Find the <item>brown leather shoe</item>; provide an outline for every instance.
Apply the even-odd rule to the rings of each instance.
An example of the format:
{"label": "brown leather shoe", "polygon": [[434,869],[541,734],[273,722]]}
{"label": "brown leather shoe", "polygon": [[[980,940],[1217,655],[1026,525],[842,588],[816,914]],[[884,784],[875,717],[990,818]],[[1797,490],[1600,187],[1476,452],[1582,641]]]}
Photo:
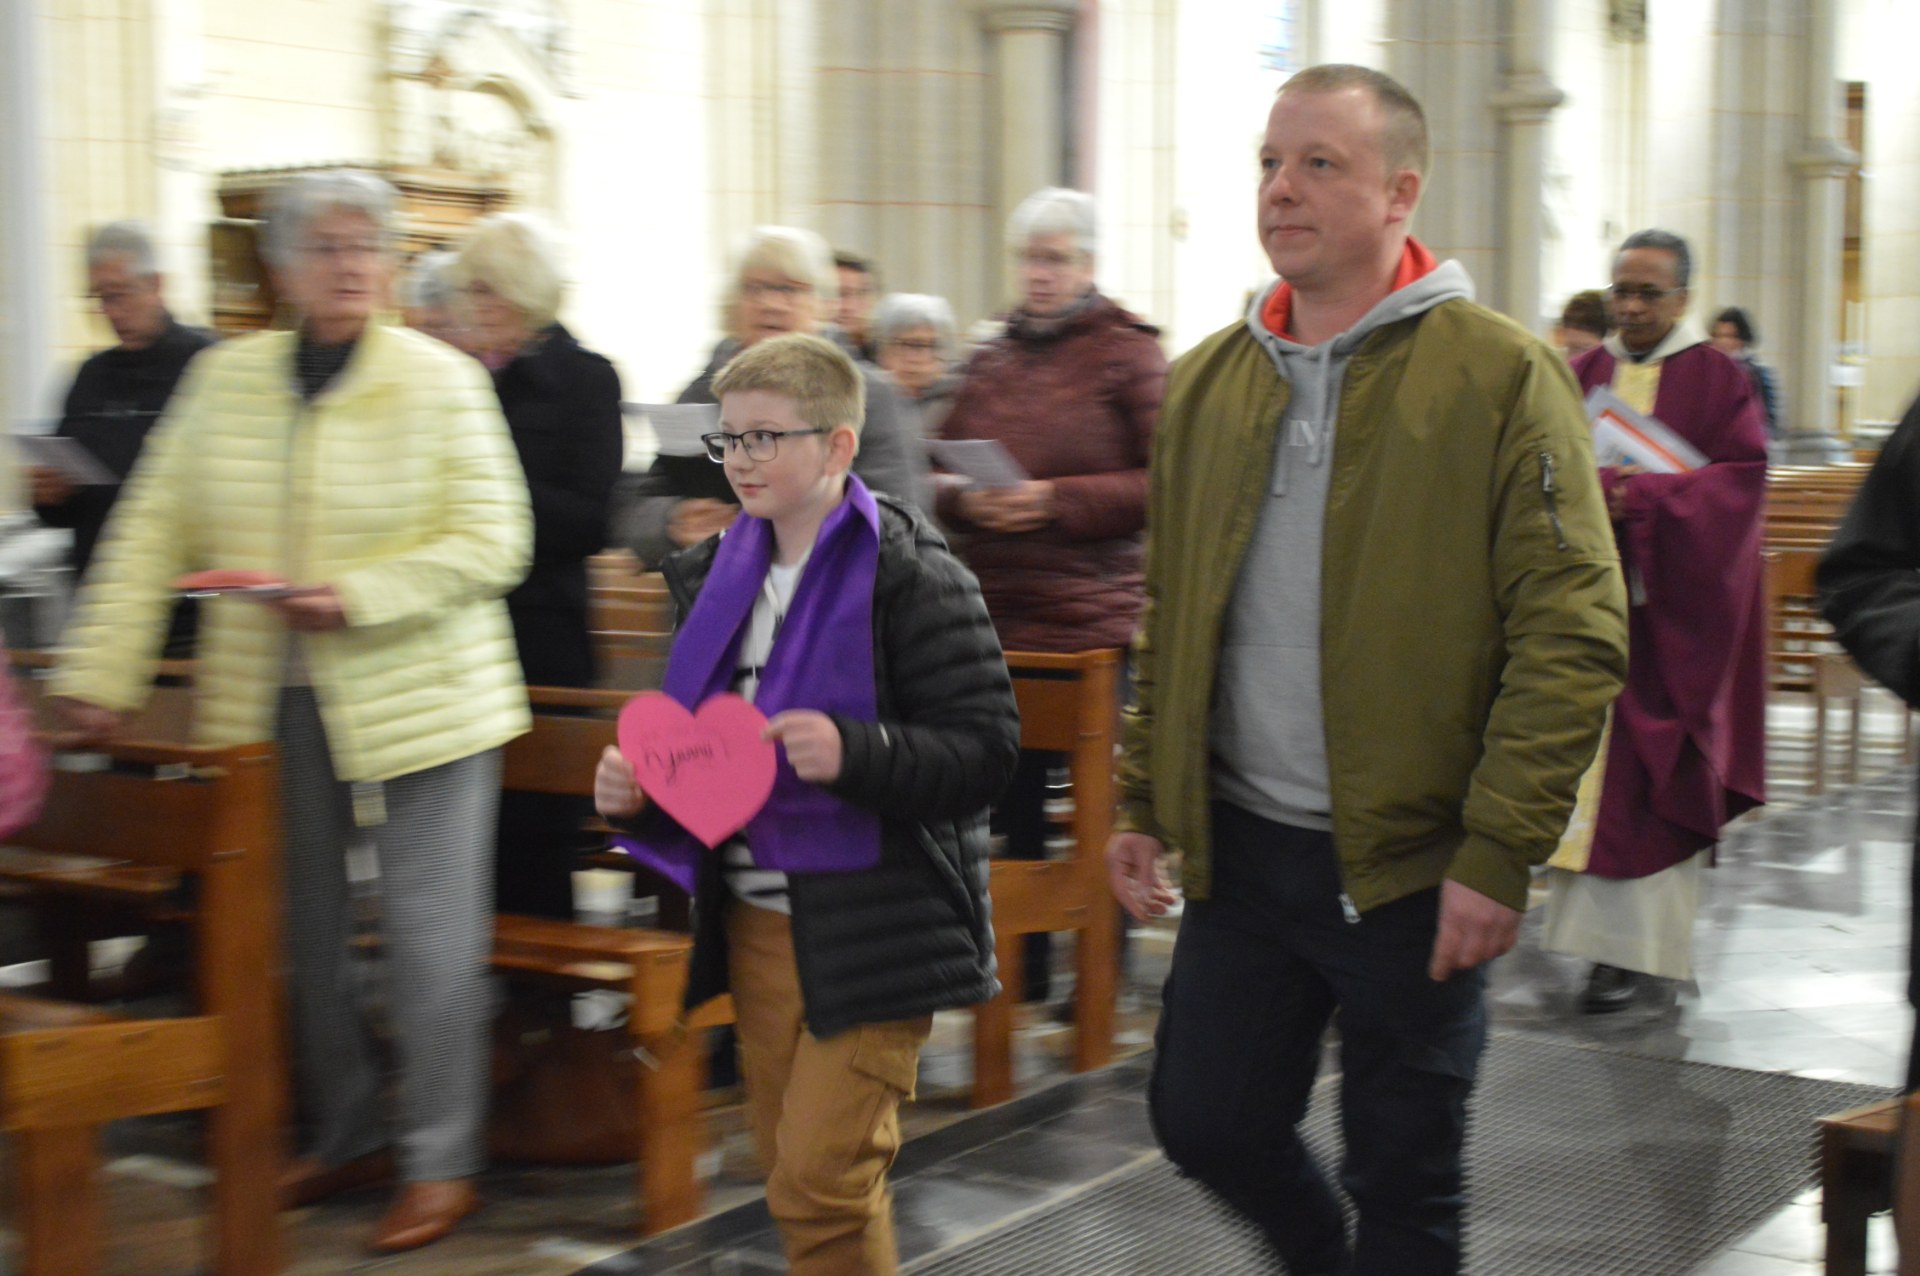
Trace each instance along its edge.
{"label": "brown leather shoe", "polygon": [[382,1151],[330,1166],[313,1157],[297,1157],[287,1163],[279,1178],[280,1205],[283,1210],[306,1206],[345,1192],[390,1181],[394,1175],[394,1162],[390,1152]]}
{"label": "brown leather shoe", "polygon": [[373,1252],[389,1254],[416,1249],[442,1239],[462,1220],[478,1208],[477,1193],[470,1178],[407,1183],[400,1188],[391,1207],[376,1227],[369,1244]]}

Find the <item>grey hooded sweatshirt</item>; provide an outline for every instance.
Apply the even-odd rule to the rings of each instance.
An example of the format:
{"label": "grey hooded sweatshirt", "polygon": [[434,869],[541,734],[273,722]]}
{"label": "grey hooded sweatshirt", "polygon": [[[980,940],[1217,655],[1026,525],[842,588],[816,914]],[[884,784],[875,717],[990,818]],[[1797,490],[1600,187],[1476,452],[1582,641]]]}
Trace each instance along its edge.
{"label": "grey hooded sweatshirt", "polygon": [[1331,809],[1322,702],[1320,637],[1322,538],[1340,390],[1351,354],[1371,332],[1455,298],[1473,298],[1472,282],[1459,262],[1451,260],[1384,298],[1345,333],[1312,348],[1269,332],[1260,316],[1277,282],[1254,299],[1245,322],[1292,389],[1284,423],[1277,433],[1270,482],[1226,615],[1212,711],[1211,747],[1214,795],[1266,819],[1303,828],[1329,830]]}

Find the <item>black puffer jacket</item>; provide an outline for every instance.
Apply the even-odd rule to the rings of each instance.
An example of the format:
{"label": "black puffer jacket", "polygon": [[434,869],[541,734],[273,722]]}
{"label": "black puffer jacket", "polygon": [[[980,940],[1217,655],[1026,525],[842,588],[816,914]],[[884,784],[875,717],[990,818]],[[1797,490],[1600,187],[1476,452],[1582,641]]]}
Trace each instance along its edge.
{"label": "black puffer jacket", "polygon": [[[1010,777],[1018,754],[1019,718],[1003,654],[975,581],[924,517],[906,504],[879,494],[881,541],[873,612],[878,723],[834,717],[843,739],[844,769],[829,791],[882,817],[881,863],[871,871],[789,874],[794,937],[807,1026],[819,1038],[859,1025],[899,1020],[988,1000],[998,992],[987,886],[987,811]],[[691,1009],[729,987],[723,908],[702,905],[727,897],[718,855],[704,855],[696,895],[695,946],[687,997]],[[704,583],[719,541],[715,538],[668,558],[662,568],[683,617]]]}
{"label": "black puffer jacket", "polygon": [[1816,574],[1822,610],[1842,645],[1865,672],[1913,706],[1920,706],[1920,400],[1916,400],[1885,444],[1825,552]]}

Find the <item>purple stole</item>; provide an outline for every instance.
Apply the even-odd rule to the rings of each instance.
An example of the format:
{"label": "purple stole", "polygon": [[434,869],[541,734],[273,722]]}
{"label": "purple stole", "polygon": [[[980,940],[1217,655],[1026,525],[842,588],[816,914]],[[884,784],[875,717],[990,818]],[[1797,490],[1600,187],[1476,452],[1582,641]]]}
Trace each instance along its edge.
{"label": "purple stole", "polygon": [[[878,720],[873,639],[873,598],[879,558],[879,508],[860,478],[849,473],[845,498],[824,520],[759,680],[754,703],[769,718],[786,709],[810,709],[859,721]],[[743,514],[723,533],[705,582],[671,649],[662,689],[690,711],[732,685],[746,626],[771,565],[775,537],[768,521]],[[873,868],[880,859],[880,819],[875,813],[854,806],[794,774],[781,751],[769,802],[742,831],[758,867],[786,872],[842,872]],[[703,847],[681,827],[657,811],[642,820],[645,832],[613,839],[618,846],[692,893]]]}

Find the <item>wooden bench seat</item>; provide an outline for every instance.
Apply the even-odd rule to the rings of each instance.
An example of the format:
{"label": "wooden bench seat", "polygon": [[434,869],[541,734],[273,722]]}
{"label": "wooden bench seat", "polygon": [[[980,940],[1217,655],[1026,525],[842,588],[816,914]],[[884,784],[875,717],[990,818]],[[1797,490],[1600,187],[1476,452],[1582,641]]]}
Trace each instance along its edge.
{"label": "wooden bench seat", "polygon": [[1871,1215],[1891,1208],[1896,1141],[1900,1131],[1903,1100],[1893,1099],[1819,1119],[1822,1219],[1826,1229],[1825,1276],[1866,1276],[1867,1224]]}
{"label": "wooden bench seat", "polygon": [[1107,886],[1104,851],[1111,830],[1114,801],[1113,760],[1119,651],[1107,649],[1068,654],[1006,652],[1020,711],[1022,748],[1067,753],[1074,796],[1072,856],[1056,861],[993,860],[989,871],[1001,995],[975,1010],[973,1107],[986,1107],[1013,1097],[1013,1010],[1023,984],[1024,934],[1068,930],[1077,932],[1073,1071],[1082,1072],[1103,1066],[1111,1060],[1116,987],[1118,908]]}
{"label": "wooden bench seat", "polygon": [[0,993],[0,1126],[12,1139],[16,1150],[17,1222],[22,1248],[22,1276],[64,1276],[95,1271],[104,1223],[98,1175],[97,1129],[107,1121],[206,1108],[225,1102],[227,1047],[220,1019],[206,1016],[159,1020],[130,1020],[91,1008],[10,993]]}
{"label": "wooden bench seat", "polygon": [[[627,1029],[638,1061],[636,1095],[636,1196],[641,1234],[652,1234],[696,1218],[704,1198],[695,1165],[705,1140],[699,1104],[707,1073],[704,1039],[689,1031],[733,1021],[731,998],[719,998],[683,1022],[682,1007],[692,949],[691,936],[681,932],[616,928],[505,914],[496,917],[492,964],[503,975],[563,987],[614,990],[629,998]],[[504,748],[502,784],[503,790],[590,796],[600,752],[616,742],[616,714],[630,696],[624,691],[529,688],[534,710],[533,729]]]}
{"label": "wooden bench seat", "polygon": [[213,1172],[212,1270],[220,1276],[264,1276],[281,1270],[276,1185],[284,1160],[286,1098],[279,981],[279,847],[273,755],[268,745],[215,749],[118,742],[101,750],[81,769],[56,766],[42,815],[1,858],[13,883],[28,886],[35,896],[165,898],[181,876],[196,879],[192,912],[196,1014],[168,1019],[124,1019],[87,1006],[0,993],[0,1126],[17,1142],[20,1170],[16,1201],[25,1276],[76,1276],[96,1270],[104,1231],[97,1180],[96,1128],[107,1121],[166,1112],[207,1109],[206,1155]]}

